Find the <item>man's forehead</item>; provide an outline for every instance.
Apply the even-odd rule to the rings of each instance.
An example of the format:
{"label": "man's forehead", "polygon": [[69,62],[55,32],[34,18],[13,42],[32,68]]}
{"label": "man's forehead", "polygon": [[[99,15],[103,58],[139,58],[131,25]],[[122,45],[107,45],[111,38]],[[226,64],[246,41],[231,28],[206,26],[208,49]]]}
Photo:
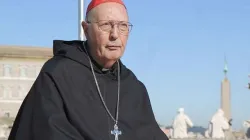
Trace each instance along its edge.
{"label": "man's forehead", "polygon": [[93,18],[97,20],[117,20],[124,21],[128,20],[128,17],[126,8],[122,5],[117,3],[111,2],[106,2],[108,3],[104,3],[97,6],[91,10],[92,16],[94,16]]}

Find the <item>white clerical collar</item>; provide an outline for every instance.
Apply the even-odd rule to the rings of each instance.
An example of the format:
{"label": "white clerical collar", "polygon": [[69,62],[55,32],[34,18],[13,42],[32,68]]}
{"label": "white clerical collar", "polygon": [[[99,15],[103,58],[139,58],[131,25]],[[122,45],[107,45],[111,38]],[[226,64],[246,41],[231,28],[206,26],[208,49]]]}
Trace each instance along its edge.
{"label": "white clerical collar", "polygon": [[110,70],[106,68],[102,68],[103,73],[104,72],[108,71]]}

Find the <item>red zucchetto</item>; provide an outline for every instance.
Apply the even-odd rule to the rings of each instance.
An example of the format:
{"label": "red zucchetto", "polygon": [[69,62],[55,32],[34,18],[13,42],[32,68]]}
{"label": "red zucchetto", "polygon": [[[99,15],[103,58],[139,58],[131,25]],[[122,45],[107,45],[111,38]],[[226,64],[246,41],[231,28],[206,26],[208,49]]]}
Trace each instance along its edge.
{"label": "red zucchetto", "polygon": [[122,5],[126,8],[126,7],[122,0],[92,0],[89,4],[87,8],[86,14],[91,10],[97,6],[103,3],[109,2],[113,2],[118,3]]}

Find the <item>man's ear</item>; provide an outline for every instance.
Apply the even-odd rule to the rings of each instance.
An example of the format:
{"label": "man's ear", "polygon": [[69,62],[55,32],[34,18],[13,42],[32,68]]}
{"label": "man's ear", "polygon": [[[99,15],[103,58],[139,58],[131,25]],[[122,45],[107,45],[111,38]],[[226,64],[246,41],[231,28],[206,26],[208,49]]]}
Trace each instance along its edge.
{"label": "man's ear", "polygon": [[83,30],[86,37],[88,36],[88,23],[84,21],[83,20],[81,24],[83,29]]}

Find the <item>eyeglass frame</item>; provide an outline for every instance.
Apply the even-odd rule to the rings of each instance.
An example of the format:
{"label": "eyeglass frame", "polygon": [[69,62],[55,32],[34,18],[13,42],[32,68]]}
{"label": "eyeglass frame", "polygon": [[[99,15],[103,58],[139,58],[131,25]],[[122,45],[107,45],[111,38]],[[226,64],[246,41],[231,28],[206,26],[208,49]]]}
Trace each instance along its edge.
{"label": "eyeglass frame", "polygon": [[[124,35],[128,35],[132,30],[133,25],[129,22],[127,21],[122,21],[108,20],[98,20],[100,21],[95,21],[91,22],[92,21],[88,21],[85,23],[91,24],[96,23],[98,25],[98,29],[102,31],[107,32],[109,33],[114,27],[116,24],[119,31],[119,33],[123,34],[123,30],[122,32],[120,28],[119,29],[120,25],[119,27],[120,24],[125,22],[126,24],[127,22],[128,28],[129,31]],[[101,27],[100,22],[102,22],[105,21],[109,23],[110,26],[111,24],[111,28],[109,30],[105,30],[101,29]]]}

